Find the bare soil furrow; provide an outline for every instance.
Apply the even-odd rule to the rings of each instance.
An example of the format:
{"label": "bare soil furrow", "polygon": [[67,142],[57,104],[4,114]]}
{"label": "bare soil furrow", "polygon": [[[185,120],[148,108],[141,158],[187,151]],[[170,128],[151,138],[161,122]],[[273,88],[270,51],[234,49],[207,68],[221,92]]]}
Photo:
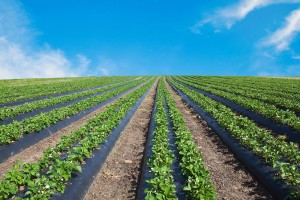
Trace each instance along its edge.
{"label": "bare soil furrow", "polygon": [[148,95],[141,104],[121,135],[110,155],[97,176],[96,176],[94,181],[86,195],[85,200],[104,199],[112,199],[116,200],[131,199],[135,199],[136,192],[138,185],[138,180],[141,172],[143,156],[146,140],[146,135],[148,132],[148,125],[150,121],[152,108],[153,108],[155,93],[157,85],[157,81]]}
{"label": "bare soil furrow", "polygon": [[8,171],[15,163],[20,162],[28,163],[32,163],[38,160],[42,155],[44,150],[48,148],[53,147],[58,143],[63,135],[70,135],[72,131],[73,131],[77,130],[80,126],[84,125],[87,121],[88,120],[92,118],[99,113],[105,110],[106,107],[112,104],[120,98],[121,98],[127,94],[129,93],[127,92],[116,99],[107,104],[106,104],[93,112],[76,121],[64,128],[52,134],[52,135],[25,149],[19,153],[12,156],[2,163],[0,163],[0,181]]}
{"label": "bare soil furrow", "polygon": [[182,113],[188,128],[192,133],[194,140],[198,146],[198,148],[203,157],[205,165],[209,170],[211,175],[211,180],[217,189],[218,199],[226,199],[235,200],[248,199],[246,200],[255,199],[272,199],[268,193],[264,189],[236,158],[211,129],[207,125],[205,121],[201,119],[197,113],[185,103],[167,83],[168,88],[176,102],[178,108]]}

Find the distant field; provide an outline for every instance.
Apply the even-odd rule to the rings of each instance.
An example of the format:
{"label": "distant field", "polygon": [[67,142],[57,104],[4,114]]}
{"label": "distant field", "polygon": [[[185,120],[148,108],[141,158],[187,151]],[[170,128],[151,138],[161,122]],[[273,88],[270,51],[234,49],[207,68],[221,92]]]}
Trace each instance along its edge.
{"label": "distant field", "polygon": [[272,78],[277,78],[290,79],[300,79],[300,77],[274,77]]}
{"label": "distant field", "polygon": [[0,199],[127,199],[300,199],[300,77],[249,77],[215,76],[108,76],[98,77],[0,80]]}

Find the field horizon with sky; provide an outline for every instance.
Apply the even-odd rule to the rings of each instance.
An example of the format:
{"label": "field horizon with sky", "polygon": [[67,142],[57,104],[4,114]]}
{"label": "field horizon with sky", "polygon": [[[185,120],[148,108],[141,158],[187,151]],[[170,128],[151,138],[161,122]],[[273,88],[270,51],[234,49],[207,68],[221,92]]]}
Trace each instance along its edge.
{"label": "field horizon with sky", "polygon": [[126,200],[194,200],[198,199],[213,200],[300,200],[300,0],[221,0],[215,1],[195,0],[185,1],[131,0],[127,1],[115,0],[42,0],[0,0],[0,200],[10,199],[94,200],[99,199]]}
{"label": "field horizon with sky", "polygon": [[128,1],[96,1],[46,0],[42,1],[16,0],[0,0],[0,79],[88,76],[143,75],[222,75],[245,76],[300,76],[300,0],[231,0],[209,1],[200,0],[182,1],[160,1],[156,0],[138,1],[134,0]]}

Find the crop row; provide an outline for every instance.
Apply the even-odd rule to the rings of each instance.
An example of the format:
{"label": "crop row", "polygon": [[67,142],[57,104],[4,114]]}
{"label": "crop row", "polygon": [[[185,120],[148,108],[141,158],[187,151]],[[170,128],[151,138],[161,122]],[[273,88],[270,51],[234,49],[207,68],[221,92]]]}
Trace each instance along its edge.
{"label": "crop row", "polygon": [[136,86],[145,80],[138,80],[128,85],[118,88],[107,93],[104,93],[98,96],[94,96],[80,101],[69,106],[54,109],[49,112],[45,113],[43,112],[39,114],[32,117],[26,119],[20,122],[16,121],[10,124],[0,126],[0,144],[11,143],[21,138],[23,134],[32,133],[43,129],[59,121],[68,117],[76,114],[82,111],[90,108],[106,100],[127,90]]}
{"label": "crop row", "polygon": [[51,95],[63,93],[72,91],[76,90],[80,90],[93,87],[104,85],[108,82],[110,83],[114,82],[118,82],[126,80],[133,79],[133,77],[104,77],[100,78],[83,78],[69,79],[69,81],[64,82],[60,82],[42,83],[29,85],[27,84],[19,86],[9,86],[5,87],[5,86],[1,87],[0,92],[0,103],[8,103],[26,99],[30,99],[47,95]]}
{"label": "crop row", "polygon": [[291,99],[284,97],[277,96],[273,94],[268,94],[264,92],[259,91],[257,88],[253,89],[249,88],[250,87],[245,87],[242,85],[237,84],[231,85],[223,84],[222,82],[215,80],[210,81],[206,81],[200,78],[188,79],[186,79],[182,78],[182,80],[193,82],[205,87],[211,87],[209,88],[220,90],[242,96],[247,97],[265,102],[270,104],[274,104],[276,106],[283,107],[298,112],[300,111],[300,105],[298,101],[294,97]]}
{"label": "crop row", "polygon": [[[174,184],[174,178],[172,175],[172,170],[171,166],[175,159],[179,159],[179,164],[181,168],[181,172],[185,178],[185,182],[183,190],[186,191],[186,199],[216,199],[216,193],[214,185],[210,181],[210,176],[208,170],[204,167],[202,155],[197,150],[196,144],[193,142],[192,135],[185,126],[185,122],[181,114],[176,107],[176,105],[162,78],[160,80],[157,92],[157,97],[155,119],[155,123],[156,127],[154,133],[152,151],[153,154],[148,161],[149,168],[151,169],[152,177],[147,181],[151,186],[144,191],[147,193],[146,199],[177,199],[176,192],[176,188]],[[174,152],[170,149],[170,141],[168,135],[170,134],[168,126],[168,113],[165,106],[166,102],[169,111],[175,133],[176,140],[175,144],[179,154],[179,158],[174,157]]]}
{"label": "crop row", "polygon": [[167,79],[170,82],[189,97],[205,111],[217,120],[219,124],[243,145],[247,148],[252,150],[256,154],[262,157],[266,163],[274,168],[279,168],[278,178],[283,180],[288,185],[299,187],[300,185],[300,174],[298,166],[300,159],[299,145],[291,142],[286,142],[271,135],[269,131],[258,126],[247,118],[235,113],[229,108],[218,102],[213,100],[178,83],[170,78]]}
{"label": "crop row", "polygon": [[175,194],[176,188],[174,184],[173,185],[174,179],[172,175],[172,171],[170,167],[175,157],[170,147],[168,136],[169,132],[168,125],[167,113],[165,109],[164,102],[163,85],[162,78],[160,78],[157,91],[156,104],[155,123],[156,127],[153,133],[153,137],[152,142],[153,142],[152,151],[153,155],[149,158],[147,163],[151,171],[152,177],[154,177],[146,181],[150,184],[150,188],[145,189],[147,200],[158,199],[177,199]]}
{"label": "crop row", "polygon": [[254,86],[265,91],[273,91],[280,92],[288,94],[294,94],[298,95],[300,94],[298,89],[300,86],[300,81],[298,80],[274,78],[258,77],[223,77],[225,76],[219,77],[204,77],[202,76],[201,78],[218,80],[226,83],[227,82],[232,83],[238,85],[242,85],[251,86],[256,85]]}
{"label": "crop row", "polygon": [[258,100],[247,98],[242,96],[238,96],[234,94],[220,90],[214,89],[210,87],[206,86],[202,86],[201,84],[183,80],[181,79],[176,78],[176,80],[180,80],[180,82],[181,82],[198,89],[209,92],[216,95],[220,96],[238,104],[254,112],[258,113],[267,118],[286,125],[290,126],[295,129],[295,130],[300,131],[300,118],[293,112],[288,110],[284,110],[280,109],[273,105],[262,102]]}
{"label": "crop row", "polygon": [[177,139],[176,144],[179,152],[180,160],[180,164],[182,172],[186,179],[186,185],[184,189],[187,191],[187,199],[216,199],[216,194],[215,187],[210,181],[210,175],[208,170],[204,167],[204,163],[203,158],[198,150],[196,145],[193,140],[191,132],[187,128],[183,117],[180,111],[177,109],[176,104],[170,93],[164,84],[164,92],[169,110],[171,119],[173,123],[173,128]]}
{"label": "crop row", "polygon": [[251,83],[257,82],[263,85],[271,87],[271,86],[280,87],[287,87],[291,89],[295,89],[300,86],[300,80],[298,79],[290,79],[286,77],[287,78],[281,78],[263,77],[245,77],[239,76],[241,77],[237,77],[233,76],[235,77],[222,77],[225,79],[233,79],[239,81],[243,81]]}
{"label": "crop row", "polygon": [[[149,88],[153,84],[154,80],[152,80],[142,86],[134,91],[128,94],[123,98],[118,99],[115,103],[109,106],[102,112],[96,115],[83,126],[76,131],[72,132],[69,136],[63,136],[58,144],[53,148],[49,148],[45,150],[42,157],[37,162],[28,164],[20,163],[15,164],[4,177],[0,184],[0,199],[6,199],[14,196],[14,200],[21,197],[25,199],[48,199],[54,194],[58,192],[63,193],[67,183],[75,171],[81,172],[81,165],[85,163],[85,160],[91,158],[93,151],[102,146],[100,146],[110,134],[113,129],[118,126],[121,120],[125,117],[127,112],[134,106],[136,102]],[[20,186],[26,189],[23,191],[19,190]]]}
{"label": "crop row", "polygon": [[[80,98],[96,94],[113,88],[119,86],[117,85],[121,85],[128,84],[125,82],[120,82],[122,83],[118,83],[110,85],[109,85],[99,88],[93,89],[86,91],[76,93],[58,97],[53,98],[53,97],[28,103],[25,103],[20,105],[0,108],[0,120],[11,118],[20,114],[23,114],[34,110],[43,108],[56,105],[57,104],[64,103]],[[112,81],[113,84],[116,81]],[[111,82],[107,82],[108,85]]]}
{"label": "crop row", "polygon": [[261,94],[275,96],[282,98],[294,100],[296,99],[300,99],[300,94],[291,93],[285,92],[287,91],[280,89],[279,91],[278,89],[271,86],[265,86],[260,82],[251,82],[249,83],[245,81],[234,78],[228,79],[224,79],[220,77],[213,77],[193,76],[185,76],[185,78],[198,80],[199,82],[206,83],[214,84],[217,83],[226,86],[235,88],[240,89],[248,90],[252,92],[256,92]]}

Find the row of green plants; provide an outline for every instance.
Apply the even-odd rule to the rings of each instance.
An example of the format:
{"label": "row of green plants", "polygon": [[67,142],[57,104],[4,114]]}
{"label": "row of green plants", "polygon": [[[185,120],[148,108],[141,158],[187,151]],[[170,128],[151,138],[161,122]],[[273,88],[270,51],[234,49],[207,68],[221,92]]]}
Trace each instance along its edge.
{"label": "row of green plants", "polygon": [[100,77],[102,78],[96,77],[88,77],[86,78],[77,78],[67,79],[55,82],[50,82],[44,81],[33,84],[28,83],[21,85],[16,86],[12,85],[4,86],[0,88],[0,104],[5,103],[9,103],[21,100],[30,99],[48,95],[52,95],[57,94],[78,90],[87,89],[93,87],[104,85],[108,82],[110,83],[117,82],[134,79],[136,77]]}
{"label": "row of green plants", "polygon": [[[229,77],[221,76],[215,77],[201,76],[201,79],[216,79],[225,83],[230,83],[240,85],[244,85],[250,87],[255,87],[266,92],[278,92],[282,94],[295,95],[299,97],[300,93],[298,89],[300,86],[300,80],[281,78],[276,78],[256,77]],[[199,76],[193,76],[197,78]]]}
{"label": "row of green plants", "polygon": [[[101,144],[106,141],[106,139],[114,128],[118,126],[118,125],[128,112],[142,96],[153,84],[155,80],[153,79],[139,88],[119,99],[113,104],[109,106],[102,112],[96,115],[85,124],[77,130],[73,132],[68,136],[63,136],[60,141],[55,147],[46,149],[40,159],[34,163],[18,163],[14,165],[4,177],[0,183],[0,199],[5,199],[13,197],[15,199],[48,199],[54,194],[58,192],[63,193],[69,180],[73,173],[79,172],[83,171],[81,167],[87,159],[92,159],[92,154],[94,150],[101,148]],[[25,196],[20,195],[21,187],[25,188],[24,192]]]}
{"label": "row of green plants", "polygon": [[264,160],[266,164],[270,165],[274,168],[279,170],[279,174],[276,174],[277,178],[283,180],[285,184],[299,189],[300,185],[300,170],[299,172],[300,155],[298,143],[287,142],[279,138],[272,136],[268,130],[258,127],[257,125],[247,118],[237,114],[224,105],[186,87],[176,82],[172,78],[168,77],[168,81],[171,83],[184,93],[206,112],[216,119],[221,126],[226,130],[244,146],[250,149]]}
{"label": "row of green plants", "polygon": [[287,125],[293,128],[298,131],[300,131],[300,119],[294,112],[287,110],[280,109],[273,105],[262,102],[261,101],[245,97],[236,95],[232,93],[223,91],[218,89],[213,89],[212,87],[206,86],[202,86],[201,83],[195,83],[188,81],[183,80],[176,77],[175,80],[177,80],[188,85],[193,87],[219,96],[225,98],[242,106],[267,118],[275,121],[279,123]]}
{"label": "row of green plants", "polygon": [[187,199],[208,199],[212,200],[217,198],[215,186],[210,182],[210,175],[208,170],[204,166],[204,161],[201,153],[197,150],[197,146],[193,140],[192,133],[188,130],[186,126],[185,121],[181,113],[177,108],[176,104],[170,93],[164,84],[164,92],[169,110],[171,119],[173,123],[173,129],[175,133],[176,139],[176,143],[178,150],[180,158],[180,164],[182,173],[186,179],[186,184],[184,189],[187,193]]}
{"label": "row of green plants", "polygon": [[216,82],[219,84],[232,87],[234,88],[248,90],[252,92],[256,92],[260,94],[275,96],[282,98],[286,98],[288,99],[295,100],[300,99],[300,92],[299,94],[295,93],[290,93],[282,89],[280,89],[272,87],[272,85],[268,86],[263,85],[261,82],[248,82],[243,80],[233,78],[228,80],[221,77],[210,77],[204,76],[206,77],[200,76],[185,76],[185,78],[198,80],[199,81],[207,83],[215,84]]}
{"label": "row of green plants", "polygon": [[259,87],[269,88],[271,89],[273,88],[279,91],[290,93],[299,94],[299,90],[298,89],[300,86],[300,80],[298,79],[290,79],[286,77],[284,78],[261,77],[241,77],[243,76],[238,77],[234,76],[235,77],[226,77],[222,76],[224,77],[217,77],[228,81],[232,81],[237,83],[254,84],[258,84]]}
{"label": "row of green plants", "polygon": [[276,106],[283,107],[287,109],[289,109],[293,111],[298,112],[300,111],[300,106],[299,101],[295,100],[295,96],[291,99],[284,97],[277,96],[273,94],[267,94],[267,93],[263,91],[259,91],[257,88],[253,89],[244,86],[240,84],[225,84],[220,81],[214,80],[210,81],[206,81],[200,78],[201,79],[195,78],[197,79],[190,79],[182,77],[181,81],[182,80],[188,81],[194,83],[195,83],[204,87],[208,87],[214,89],[220,90],[242,96],[247,97],[261,101],[265,102],[269,104],[273,104]]}
{"label": "row of green plants", "polygon": [[72,94],[67,95],[53,98],[54,97],[27,103],[29,102],[20,105],[0,108],[0,120],[3,120],[17,116],[17,115],[27,113],[34,110],[57,105],[57,104],[69,102],[76,99],[96,94],[113,88],[118,86],[127,84],[130,82],[125,82],[117,83],[113,80],[110,82],[106,82],[106,84],[112,84],[100,88],[92,89],[87,91],[79,92]]}
{"label": "row of green plants", "polygon": [[268,77],[270,78],[251,77],[252,81],[251,81],[252,83],[257,82],[264,86],[266,86],[270,88],[275,88],[280,90],[284,92],[285,91],[290,93],[299,94],[300,94],[300,93],[298,89],[300,86],[300,80],[298,79],[290,79],[286,77],[284,78],[274,78]]}
{"label": "row of green plants", "polygon": [[[269,137],[265,137],[260,138],[261,141],[275,146],[279,146],[279,149],[283,149],[284,150],[282,155],[284,156],[295,164],[300,163],[300,155],[299,148],[298,144],[291,142],[286,142],[283,140],[281,140],[285,138],[279,139],[282,137],[275,137],[270,133],[272,132],[264,132],[265,135]],[[222,104],[216,101],[212,100],[210,101],[215,102],[219,105],[226,107]],[[251,126],[247,123],[244,125],[241,122],[241,125],[246,126]],[[209,98],[205,96],[205,97],[208,101],[210,98]],[[203,96],[205,95],[203,95],[199,93],[199,95]],[[256,124],[252,122],[251,125],[254,124],[252,125]],[[247,121],[251,122],[250,120]],[[238,116],[243,116],[241,115],[240,115]]]}
{"label": "row of green plants", "polygon": [[39,131],[59,121],[76,114],[82,111],[90,108],[115,96],[140,84],[146,80],[142,79],[116,89],[100,95],[91,97],[80,101],[71,105],[64,107],[54,109],[49,112],[43,112],[39,114],[32,117],[26,118],[25,120],[18,122],[19,121],[14,121],[10,124],[0,126],[0,144],[8,144],[13,142],[23,137],[23,134],[33,133],[34,132]]}
{"label": "row of green plants", "polygon": [[176,187],[173,182],[174,182],[174,178],[172,175],[171,165],[174,159],[176,159],[173,152],[170,148],[170,144],[168,138],[169,131],[168,126],[168,122],[167,113],[165,107],[165,103],[163,87],[163,82],[162,78],[160,78],[157,90],[156,103],[155,124],[155,129],[153,133],[153,140],[152,138],[153,145],[151,149],[152,150],[152,154],[146,163],[149,167],[151,175],[150,179],[146,180],[151,186],[145,190],[146,196],[145,200],[166,199],[177,199],[176,194]]}
{"label": "row of green plants", "polygon": [[153,154],[149,159],[147,163],[150,169],[151,178],[147,181],[151,186],[145,190],[146,195],[146,199],[178,199],[176,195],[176,187],[174,184],[174,178],[172,175],[171,165],[176,158],[173,151],[170,149],[170,145],[168,137],[169,133],[168,123],[168,114],[165,105],[167,105],[169,109],[171,119],[173,123],[173,128],[175,132],[176,144],[179,154],[179,160],[182,173],[186,180],[183,190],[186,190],[186,199],[216,199],[216,193],[215,186],[210,181],[210,175],[208,171],[204,166],[204,162],[201,154],[197,151],[197,147],[193,140],[192,135],[185,126],[185,122],[174,101],[170,93],[167,89],[164,81],[161,78],[157,90],[156,104],[155,123],[156,127],[153,133],[154,135],[152,140],[153,144],[151,149]]}

